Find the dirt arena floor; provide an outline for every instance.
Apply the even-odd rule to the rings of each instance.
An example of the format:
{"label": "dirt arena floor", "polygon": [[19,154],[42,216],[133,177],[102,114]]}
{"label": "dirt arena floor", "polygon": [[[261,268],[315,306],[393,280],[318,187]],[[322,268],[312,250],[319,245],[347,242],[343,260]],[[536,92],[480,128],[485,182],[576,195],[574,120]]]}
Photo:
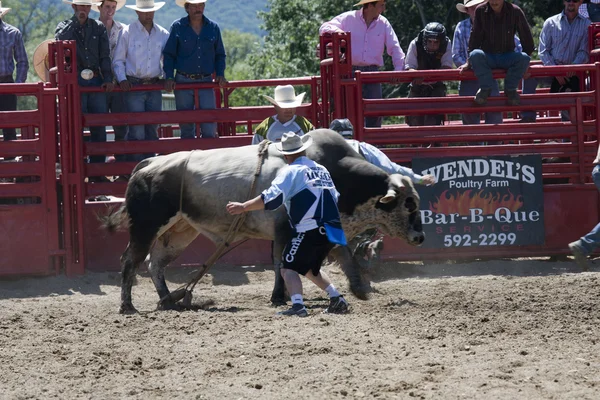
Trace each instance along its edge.
{"label": "dirt arena floor", "polygon": [[[75,278],[58,277],[0,281],[0,399],[175,399],[330,399],[354,398],[529,399],[600,399],[600,269],[597,264],[590,272],[580,272],[574,263],[524,259],[449,264],[387,263],[373,271],[373,293],[370,301],[360,301],[348,295],[353,311],[347,315],[322,315],[327,300],[309,283],[305,284],[309,318],[278,318],[268,303],[274,272],[260,267],[215,267],[195,291],[195,302],[205,304],[200,311],[176,312],[155,312],[156,293],[147,274],[141,274],[132,294],[140,315],[119,316],[119,277],[118,273],[90,274]],[[172,288],[185,281],[189,271],[173,270],[168,276]],[[347,293],[346,281],[336,265],[325,267]]]}

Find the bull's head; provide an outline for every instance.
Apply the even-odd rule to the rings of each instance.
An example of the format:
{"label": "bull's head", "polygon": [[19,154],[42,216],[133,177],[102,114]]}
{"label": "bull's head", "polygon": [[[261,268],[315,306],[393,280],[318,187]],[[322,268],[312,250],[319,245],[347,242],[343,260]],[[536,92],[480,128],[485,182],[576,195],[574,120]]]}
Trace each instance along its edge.
{"label": "bull's head", "polygon": [[385,196],[381,197],[377,203],[376,207],[386,212],[387,217],[385,221],[381,221],[380,226],[385,233],[393,237],[400,237],[405,238],[408,243],[412,245],[421,245],[426,237],[423,232],[419,208],[420,198],[412,183],[409,179],[398,174],[391,174],[388,180],[388,190]]}

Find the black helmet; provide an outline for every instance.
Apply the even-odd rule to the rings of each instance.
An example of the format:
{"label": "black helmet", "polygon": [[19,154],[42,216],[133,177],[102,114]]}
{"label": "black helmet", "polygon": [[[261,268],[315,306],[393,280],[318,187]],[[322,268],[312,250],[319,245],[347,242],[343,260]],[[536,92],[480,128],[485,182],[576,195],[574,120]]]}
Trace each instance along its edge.
{"label": "black helmet", "polygon": [[446,40],[446,31],[445,27],[441,24],[437,22],[432,22],[428,23],[422,31],[423,35],[423,41],[422,45],[426,52],[432,53],[427,46],[427,39],[437,39],[442,47]]}
{"label": "black helmet", "polygon": [[344,137],[352,138],[353,136],[353,126],[350,121],[350,120],[346,118],[347,119],[336,119],[331,122],[330,127],[329,129],[333,130],[339,133]]}

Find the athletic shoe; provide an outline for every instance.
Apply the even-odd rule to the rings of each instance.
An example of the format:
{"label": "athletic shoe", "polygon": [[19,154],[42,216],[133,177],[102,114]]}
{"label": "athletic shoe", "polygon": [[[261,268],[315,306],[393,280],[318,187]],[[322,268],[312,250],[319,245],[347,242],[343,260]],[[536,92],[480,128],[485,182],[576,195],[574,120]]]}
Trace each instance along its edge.
{"label": "athletic shoe", "polygon": [[293,304],[291,308],[287,310],[283,311],[277,313],[277,315],[286,316],[290,316],[307,317],[308,313],[306,307],[302,304]]}
{"label": "athletic shoe", "polygon": [[338,314],[343,314],[348,312],[348,304],[346,300],[344,299],[342,295],[334,297],[330,297],[330,303],[326,310],[323,312],[327,313]]}
{"label": "athletic shoe", "polygon": [[575,260],[580,267],[584,270],[587,271],[589,268],[588,258],[577,241],[573,242],[571,242],[568,246],[570,250],[573,255]]}

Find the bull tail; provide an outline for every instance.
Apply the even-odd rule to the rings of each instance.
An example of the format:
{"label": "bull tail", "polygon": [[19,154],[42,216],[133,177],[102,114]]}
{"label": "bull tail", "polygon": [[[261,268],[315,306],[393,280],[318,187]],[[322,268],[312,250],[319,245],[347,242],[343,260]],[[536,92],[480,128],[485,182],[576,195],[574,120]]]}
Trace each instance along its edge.
{"label": "bull tail", "polygon": [[121,207],[117,209],[114,207],[109,208],[108,212],[104,215],[97,214],[97,217],[101,224],[102,228],[107,230],[111,235],[118,231],[125,229],[129,218],[125,203]]}

